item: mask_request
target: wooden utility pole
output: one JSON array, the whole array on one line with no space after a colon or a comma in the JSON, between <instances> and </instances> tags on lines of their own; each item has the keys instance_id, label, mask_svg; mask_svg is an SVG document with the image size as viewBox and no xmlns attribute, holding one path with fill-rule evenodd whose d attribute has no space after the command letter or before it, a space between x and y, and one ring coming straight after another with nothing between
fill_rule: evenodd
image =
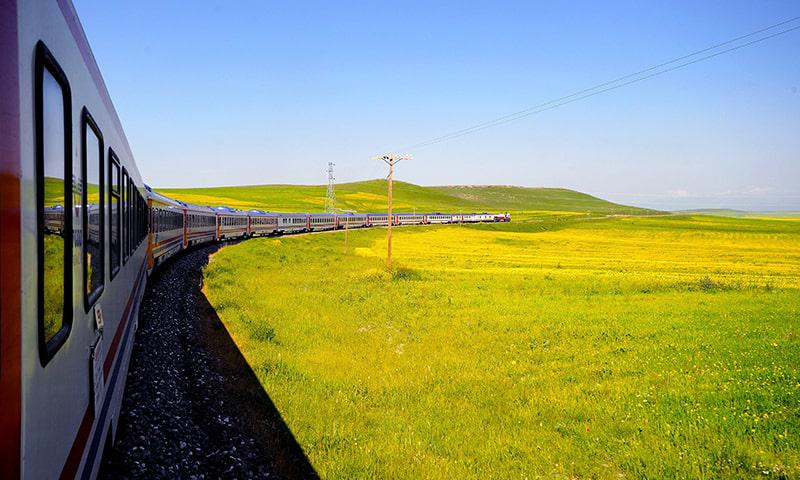
<instances>
[{"instance_id":1,"label":"wooden utility pole","mask_svg":"<svg viewBox=\"0 0 800 480\"><path fill-rule=\"evenodd\" d=\"M392 192L393 174L393 168L396 163L403 160L411 160L412 156L403 156L391 154L386 154L384 155L372 157L373 160L382 160L389 166L388 185L388 194L387 233L387 267L391 267L392 263L392 226L393 220L392 216L393 208Z\"/></svg>"}]
</instances>

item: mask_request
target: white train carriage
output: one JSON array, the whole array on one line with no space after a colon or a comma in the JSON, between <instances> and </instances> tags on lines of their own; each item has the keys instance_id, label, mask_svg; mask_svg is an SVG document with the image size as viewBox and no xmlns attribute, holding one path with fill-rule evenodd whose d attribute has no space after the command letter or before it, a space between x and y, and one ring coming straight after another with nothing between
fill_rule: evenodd
<instances>
[{"instance_id":1,"label":"white train carriage","mask_svg":"<svg viewBox=\"0 0 800 480\"><path fill-rule=\"evenodd\" d=\"M434 213L426 215L426 223L433 224L443 224L451 222L452 217L453 216L449 214Z\"/></svg>"},{"instance_id":2,"label":"white train carriage","mask_svg":"<svg viewBox=\"0 0 800 480\"><path fill-rule=\"evenodd\" d=\"M424 223L424 215L420 214L397 214L392 216L396 217L395 218L395 224L400 225L418 225Z\"/></svg>"},{"instance_id":3,"label":"white train carriage","mask_svg":"<svg viewBox=\"0 0 800 480\"><path fill-rule=\"evenodd\" d=\"M217 233L216 230L216 214L214 210L207 206L202 206L190 204L184 204L186 227L186 236L185 243L187 247L209 242L215 241Z\"/></svg>"},{"instance_id":4,"label":"white train carriage","mask_svg":"<svg viewBox=\"0 0 800 480\"><path fill-rule=\"evenodd\" d=\"M305 214L278 214L278 228L277 233L292 233L309 231L309 215Z\"/></svg>"},{"instance_id":5,"label":"white train carriage","mask_svg":"<svg viewBox=\"0 0 800 480\"><path fill-rule=\"evenodd\" d=\"M479 223L480 222L493 222L494 220L494 215L483 212L485 213L477 214Z\"/></svg>"},{"instance_id":6,"label":"white train carriage","mask_svg":"<svg viewBox=\"0 0 800 480\"><path fill-rule=\"evenodd\" d=\"M0 0L0 225L0 390L0 479L95 478L104 449L116 428L139 306L146 279L146 245L147 220L143 184L117 115L71 2Z\"/></svg>"},{"instance_id":7,"label":"white train carriage","mask_svg":"<svg viewBox=\"0 0 800 480\"><path fill-rule=\"evenodd\" d=\"M148 243L148 265L150 270L160 265L186 247L185 212L185 204L152 191L148 186L147 191L147 199L150 215L150 239Z\"/></svg>"},{"instance_id":8,"label":"white train carriage","mask_svg":"<svg viewBox=\"0 0 800 480\"><path fill-rule=\"evenodd\" d=\"M58 235L62 235L64 228L64 209L62 205L55 205L53 206L44 208L44 227L47 232Z\"/></svg>"},{"instance_id":9,"label":"white train carriage","mask_svg":"<svg viewBox=\"0 0 800 480\"><path fill-rule=\"evenodd\" d=\"M217 216L217 240L228 240L247 237L249 229L248 226L248 214L242 211L223 206L220 206L213 209Z\"/></svg>"},{"instance_id":10,"label":"white train carriage","mask_svg":"<svg viewBox=\"0 0 800 480\"><path fill-rule=\"evenodd\" d=\"M337 215L331 214L310 214L308 217L308 229L311 231L333 230L338 228Z\"/></svg>"},{"instance_id":11,"label":"white train carriage","mask_svg":"<svg viewBox=\"0 0 800 480\"><path fill-rule=\"evenodd\" d=\"M264 212L260 210L251 210L248 212L249 222L249 234L252 236L260 236L273 235L278 229L278 221L279 217L277 213Z\"/></svg>"},{"instance_id":12,"label":"white train carriage","mask_svg":"<svg viewBox=\"0 0 800 480\"><path fill-rule=\"evenodd\" d=\"M368 222L368 226L388 226L388 214L368 214L367 216Z\"/></svg>"},{"instance_id":13,"label":"white train carriage","mask_svg":"<svg viewBox=\"0 0 800 480\"><path fill-rule=\"evenodd\" d=\"M338 215L338 224L340 229L361 228L368 226L367 215L359 214L354 214L349 213Z\"/></svg>"}]
</instances>

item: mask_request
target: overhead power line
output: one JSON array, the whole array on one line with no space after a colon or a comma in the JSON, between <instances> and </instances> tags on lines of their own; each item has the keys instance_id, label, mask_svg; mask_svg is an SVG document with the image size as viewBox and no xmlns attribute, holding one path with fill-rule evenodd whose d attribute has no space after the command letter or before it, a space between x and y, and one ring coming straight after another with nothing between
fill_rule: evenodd
<instances>
[{"instance_id":1,"label":"overhead power line","mask_svg":"<svg viewBox=\"0 0 800 480\"><path fill-rule=\"evenodd\" d=\"M421 148L453 139L549 110L658 76L737 50L753 45L778 36L800 29L798 25L721 50L718 49L778 28L800 20L799 16L769 26L670 60L596 85L528 108L434 138L402 148L397 150L407 151ZM719 50L705 55L702 54Z\"/></svg>"}]
</instances>

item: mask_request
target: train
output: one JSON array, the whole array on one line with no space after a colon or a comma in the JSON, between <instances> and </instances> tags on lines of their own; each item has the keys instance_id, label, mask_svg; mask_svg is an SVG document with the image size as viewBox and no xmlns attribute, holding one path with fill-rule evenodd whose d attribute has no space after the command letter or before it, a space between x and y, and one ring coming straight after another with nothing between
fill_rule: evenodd
<instances>
[{"instance_id":1,"label":"train","mask_svg":"<svg viewBox=\"0 0 800 480\"><path fill-rule=\"evenodd\" d=\"M365 228L388 225L390 219L386 213L371 213L367 214L349 213L338 214L265 212L257 209L244 211L225 206L202 206L189 204L167 197L152 190L145 184L150 230L147 253L148 273L174 255L191 246L205 243L256 237L355 228ZM398 213L392 215L391 222L393 226L457 223L510 222L510 214L472 213L468 214L414 213Z\"/></svg>"},{"instance_id":2,"label":"train","mask_svg":"<svg viewBox=\"0 0 800 480\"><path fill-rule=\"evenodd\" d=\"M188 204L158 193L144 184L124 131L75 10L70 0L0 0L0 209L0 479L96 478L104 451L113 445L144 290L149 276L174 255L199 245L262 236L380 226L511 221L509 214L467 213L334 214L282 213Z\"/></svg>"}]
</instances>

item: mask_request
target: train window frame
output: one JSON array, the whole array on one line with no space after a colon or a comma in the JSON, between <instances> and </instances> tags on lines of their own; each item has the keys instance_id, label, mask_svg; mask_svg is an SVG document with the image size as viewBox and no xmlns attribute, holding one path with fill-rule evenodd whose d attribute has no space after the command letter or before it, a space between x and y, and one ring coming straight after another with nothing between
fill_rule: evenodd
<instances>
[{"instance_id":1,"label":"train window frame","mask_svg":"<svg viewBox=\"0 0 800 480\"><path fill-rule=\"evenodd\" d=\"M82 146L81 150L82 214L83 233L82 244L82 276L84 307L85 314L89 312L92 307L103 293L105 284L105 239L104 172L104 155L105 151L103 135L87 108L83 107L81 118L81 140ZM87 245L89 240L88 182L87 175L87 135L91 131L97 139L99 148L98 155L99 203L99 251L101 270L100 284L93 292L88 292L88 270L89 262Z\"/></svg>"},{"instance_id":2,"label":"train window frame","mask_svg":"<svg viewBox=\"0 0 800 480\"><path fill-rule=\"evenodd\" d=\"M120 178L120 210L121 224L120 233L122 257L122 266L126 265L129 257L128 236L128 173L126 167L122 166L122 174Z\"/></svg>"},{"instance_id":3,"label":"train window frame","mask_svg":"<svg viewBox=\"0 0 800 480\"><path fill-rule=\"evenodd\" d=\"M128 253L128 257L132 256L134 249L134 244L133 227L135 220L135 213L133 209L133 180L129 176L127 186L127 194L128 222L127 227Z\"/></svg>"},{"instance_id":4,"label":"train window frame","mask_svg":"<svg viewBox=\"0 0 800 480\"><path fill-rule=\"evenodd\" d=\"M130 229L131 247L131 256L136 250L137 245L136 242L136 223L138 220L137 212L135 206L136 206L135 197L135 184L132 178L130 180L130 193L131 225Z\"/></svg>"},{"instance_id":5,"label":"train window frame","mask_svg":"<svg viewBox=\"0 0 800 480\"><path fill-rule=\"evenodd\" d=\"M37 243L37 293L36 297L37 317L37 337L41 367L46 366L65 343L72 329L73 318L72 251L73 247L72 192L73 159L72 154L72 105L71 90L67 76L44 43L40 40L36 46L34 68L35 177L36 189ZM61 89L63 113L64 157L64 225L62 233L64 237L63 303L61 328L48 339L45 338L44 310L44 158L44 77L45 71L55 79Z\"/></svg>"},{"instance_id":6,"label":"train window frame","mask_svg":"<svg viewBox=\"0 0 800 480\"><path fill-rule=\"evenodd\" d=\"M112 257L109 252L110 280L111 282L121 269L122 262L121 241L121 206L120 189L121 171L120 160L112 148L108 148L108 162L109 166L108 173L108 178L109 190L108 195L109 217L109 251L116 250L117 256L116 266L112 264ZM117 215L116 222L113 221L112 201L115 197L117 201ZM115 250L111 244L113 237L111 229L116 227L117 235L117 241ZM116 182L112 181L114 180L113 172L116 171Z\"/></svg>"}]
</instances>

